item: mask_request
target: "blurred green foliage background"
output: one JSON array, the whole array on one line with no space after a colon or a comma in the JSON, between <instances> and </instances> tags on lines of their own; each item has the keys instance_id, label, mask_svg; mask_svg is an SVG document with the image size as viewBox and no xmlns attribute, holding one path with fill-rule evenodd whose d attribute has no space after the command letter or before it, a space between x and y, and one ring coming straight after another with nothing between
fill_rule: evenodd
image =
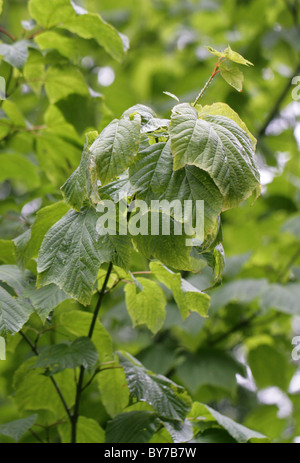
<instances>
[{"instance_id":1,"label":"blurred green foliage background","mask_svg":"<svg viewBox=\"0 0 300 463\"><path fill-rule=\"evenodd\" d=\"M117 50L113 57L94 39L84 39L64 29L55 30L56 37L37 34L29 47L27 60L14 68L5 60L0 61L0 75L6 79L8 99L1 102L0 140L0 260L4 263L15 263L18 256L11 257L12 240L26 232L39 209L61 198L60 187L79 163L86 130L100 130L112 119L134 104L141 103L149 105L162 117L168 117L174 101L162 92L171 91L182 101L193 101L212 71L216 60L204 48L209 45L222 51L228 44L255 65L244 70L245 78L243 93L238 93L219 77L214 80L200 103L226 102L238 113L258 140L257 155L261 173L262 194L252 206L250 201L222 215L226 266L222 285L210 291L212 306L207 321L193 313L183 324L173 301L169 301L167 319L162 331L153 337L147 329L133 329L125 307L123 289L116 290L106 301L103 322L113 337L116 348L124 348L142 361L149 369L167 376L185 386L194 399L207 403L249 427L265 434L276 442L300 441L300 385L299 362L292 360L293 337L300 334L300 93L293 99L293 77L300 74L300 3L296 0L76 0L76 5L98 13L124 35L122 41L131 43L125 55ZM0 424L19 417L13 400L13 373L29 353L16 334L8 341L7 361L0 361ZM24 0L5 0L0 25L17 39L36 33L37 29L29 21L28 2ZM89 417L105 422L107 414L97 400L99 392L92 388L84 403ZM195 286L203 290L210 285L210 270L188 277ZM64 301L57 310L73 308L74 302ZM57 73L66 84L57 90ZM1 34L2 43L12 44L8 35ZM136 255L134 266L147 265ZM53 78L48 69L57 70ZM37 330L40 322L32 320Z\"/></svg>"}]
</instances>

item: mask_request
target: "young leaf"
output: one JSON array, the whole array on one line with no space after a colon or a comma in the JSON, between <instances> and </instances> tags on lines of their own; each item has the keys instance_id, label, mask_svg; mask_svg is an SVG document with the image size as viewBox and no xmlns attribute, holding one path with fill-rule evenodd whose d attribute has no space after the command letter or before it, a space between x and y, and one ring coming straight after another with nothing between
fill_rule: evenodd
<instances>
[{"instance_id":1,"label":"young leaf","mask_svg":"<svg viewBox=\"0 0 300 463\"><path fill-rule=\"evenodd\" d=\"M167 302L164 293L160 287L154 282L145 278L137 278L138 283L142 286L142 290L138 292L135 284L127 284L125 287L126 303L127 309L131 317L134 326L137 326L145 324L154 334L162 327L166 316L165 307Z\"/></svg>"},{"instance_id":2,"label":"young leaf","mask_svg":"<svg viewBox=\"0 0 300 463\"><path fill-rule=\"evenodd\" d=\"M112 418L122 413L125 408L128 404L129 398L129 391L127 386L125 374L122 368L117 365L117 362L116 365L111 365L111 367L104 368L97 376L97 381L99 392L100 390L101 401L107 412Z\"/></svg>"},{"instance_id":3,"label":"young leaf","mask_svg":"<svg viewBox=\"0 0 300 463\"><path fill-rule=\"evenodd\" d=\"M223 78L227 83L238 91L241 92L243 87L244 76L243 74L238 67L233 67L229 65L225 62L226 63L220 63L219 68L220 68L220 72Z\"/></svg>"},{"instance_id":4,"label":"young leaf","mask_svg":"<svg viewBox=\"0 0 300 463\"><path fill-rule=\"evenodd\" d=\"M220 52L209 46L205 48L212 54L217 56L220 58L225 58L236 63L248 66L254 64L247 60L243 57L243 56L236 52L232 50L230 46L228 44L228 47L222 52Z\"/></svg>"},{"instance_id":5,"label":"young leaf","mask_svg":"<svg viewBox=\"0 0 300 463\"><path fill-rule=\"evenodd\" d=\"M189 315L191 311L195 311L206 318L210 301L210 297L196 288L187 281L181 278L180 273L175 273L170 270L158 262L150 262L150 269L156 277L160 281L172 291L175 300L181 313L183 320Z\"/></svg>"},{"instance_id":6,"label":"young leaf","mask_svg":"<svg viewBox=\"0 0 300 463\"><path fill-rule=\"evenodd\" d=\"M170 127L171 149L174 156L174 170L178 170L186 165L194 165L208 172L224 197L224 210L235 207L243 200L250 196L259 184L259 175L254 157L254 152L251 141L247 133L240 128L233 120L223 116L198 115L197 110L187 103L184 103L173 107Z\"/></svg>"}]
</instances>

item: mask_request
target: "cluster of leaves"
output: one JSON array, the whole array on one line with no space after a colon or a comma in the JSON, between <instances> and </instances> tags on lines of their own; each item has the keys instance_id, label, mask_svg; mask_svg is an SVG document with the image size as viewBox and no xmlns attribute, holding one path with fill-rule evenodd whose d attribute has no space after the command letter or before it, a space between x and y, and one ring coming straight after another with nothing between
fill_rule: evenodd
<instances>
[{"instance_id":1,"label":"cluster of leaves","mask_svg":"<svg viewBox=\"0 0 300 463\"><path fill-rule=\"evenodd\" d=\"M285 173L267 186L253 208L236 206L258 189L258 175L254 158L255 140L237 114L226 103L212 103L204 93L203 106L180 103L171 108L162 92L167 87L184 101L192 100L210 72L211 60L199 52L199 43L227 46L229 28L243 39L236 45L257 65L245 83L246 91L236 97L221 80L213 79L218 100L229 102L259 136L259 155L275 166L278 150L298 153L292 125L282 134L265 136L265 129L275 113L269 105L283 79L278 64L296 63L298 55L294 48L297 31L291 23L291 14L279 0L266 15L261 15L262 0L247 2L247 14L241 2L211 2L211 6L165 0L124 4L121 0L101 1L104 14L89 13L68 0L31 0L27 2L4 2L3 23L11 33L0 46L1 74L6 78L8 99L1 103L1 185L0 296L0 336L6 336L8 361L0 363L3 379L0 384L1 439L57 441L68 442L76 424L76 442L246 442L267 437L289 441L299 434L299 395L288 391L296 368L290 361L292 316L298 315L299 275L299 197L295 156L286 164ZM97 205L110 198L118 204L118 193L131 199L178 199L205 199L205 240L203 246L185 247L185 236L100 236L96 233ZM209 48L218 58L217 72L239 92L244 77L236 66L252 64L228 47L222 52ZM284 418L277 417L277 406L262 404L258 392L273 385L282 390L294 410ZM115 83L98 93L97 72L103 64L116 69ZM138 101L147 102L169 119L159 119L150 107L134 104ZM101 293L102 323L90 313L98 306ZM220 217L221 212L227 258L225 270ZM123 63L128 41L123 33L129 34L133 47ZM98 11L97 0L87 0L88 11ZM274 79L262 81L261 70L267 75L272 69ZM131 213L130 217L138 221L142 215ZM254 385L243 363L251 369ZM272 29L276 21L283 29ZM122 35L102 17L122 31ZM28 359L28 347L34 355Z\"/></svg>"}]
</instances>

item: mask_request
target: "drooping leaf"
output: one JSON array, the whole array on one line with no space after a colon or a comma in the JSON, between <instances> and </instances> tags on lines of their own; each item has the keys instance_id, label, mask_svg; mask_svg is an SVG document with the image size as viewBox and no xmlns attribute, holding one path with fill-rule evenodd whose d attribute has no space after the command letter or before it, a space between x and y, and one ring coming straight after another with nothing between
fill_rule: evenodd
<instances>
[{"instance_id":1,"label":"drooping leaf","mask_svg":"<svg viewBox=\"0 0 300 463\"><path fill-rule=\"evenodd\" d=\"M118 415L112 420L108 422L106 432L106 443L147 443L157 430L161 423L154 412L147 411L133 411Z\"/></svg>"},{"instance_id":2,"label":"drooping leaf","mask_svg":"<svg viewBox=\"0 0 300 463\"><path fill-rule=\"evenodd\" d=\"M128 283L125 287L126 303L127 309L131 317L134 326L137 326L145 324L154 334L162 327L166 316L165 307L167 302L164 293L160 287L154 282L145 278L137 278L138 283L142 286L142 290L138 292L135 284Z\"/></svg>"},{"instance_id":3,"label":"drooping leaf","mask_svg":"<svg viewBox=\"0 0 300 463\"><path fill-rule=\"evenodd\" d=\"M41 351L36 361L35 367L43 369L44 368L49 370L47 374L54 375L65 369L73 369L80 366L87 368L93 367L98 362L98 353L92 341L87 337L80 337L69 343L63 343L47 346Z\"/></svg>"},{"instance_id":4,"label":"drooping leaf","mask_svg":"<svg viewBox=\"0 0 300 463\"><path fill-rule=\"evenodd\" d=\"M186 280L182 279L180 273L175 273L170 270L158 262L150 262L150 268L156 277L160 281L172 291L174 299L177 304L183 318L184 319L189 315L191 311L194 311L205 317L208 311L210 299L210 297L196 288Z\"/></svg>"},{"instance_id":5,"label":"drooping leaf","mask_svg":"<svg viewBox=\"0 0 300 463\"><path fill-rule=\"evenodd\" d=\"M191 438L192 440L193 434L193 429L192 425L190 421L186 419L183 423L174 421L175 422L171 422L165 421L164 424L165 428L167 429L171 436L174 443L184 443L190 441Z\"/></svg>"},{"instance_id":6,"label":"drooping leaf","mask_svg":"<svg viewBox=\"0 0 300 463\"><path fill-rule=\"evenodd\" d=\"M0 425L0 435L11 437L13 439L17 442L21 439L26 432L33 426L37 418L37 414L33 414L25 418L13 421L10 422L2 425Z\"/></svg>"},{"instance_id":7,"label":"drooping leaf","mask_svg":"<svg viewBox=\"0 0 300 463\"><path fill-rule=\"evenodd\" d=\"M124 369L126 376L129 389L132 397L139 401L146 402L151 405L160 417L167 420L183 421L189 409L190 401L183 388L161 375L156 375L144 368L142 364L128 354L119 354L120 362Z\"/></svg>"},{"instance_id":8,"label":"drooping leaf","mask_svg":"<svg viewBox=\"0 0 300 463\"><path fill-rule=\"evenodd\" d=\"M34 310L30 305L20 298L15 298L8 292L4 288L0 287L0 336L5 336L6 333L14 334L21 330L23 326L27 321Z\"/></svg>"},{"instance_id":9,"label":"drooping leaf","mask_svg":"<svg viewBox=\"0 0 300 463\"><path fill-rule=\"evenodd\" d=\"M223 116L204 115L202 119L196 109L186 103L173 107L170 126L171 150L174 156L174 169L178 170L186 165L195 165L209 174L223 195L224 203L223 210L237 206L243 200L250 196L259 184L259 174L255 162L253 149L250 137L232 120Z\"/></svg>"},{"instance_id":10,"label":"drooping leaf","mask_svg":"<svg viewBox=\"0 0 300 463\"><path fill-rule=\"evenodd\" d=\"M241 92L243 87L244 76L240 69L237 67L233 67L229 65L225 62L220 64L220 69L221 75L223 78L227 83L238 91Z\"/></svg>"},{"instance_id":11,"label":"drooping leaf","mask_svg":"<svg viewBox=\"0 0 300 463\"><path fill-rule=\"evenodd\" d=\"M90 171L91 161L89 148L97 137L97 132L90 132L86 135L85 144L80 163L76 170L72 174L67 180L61 188L65 201L74 209L79 212L84 202L92 193L93 191L93 186Z\"/></svg>"},{"instance_id":12,"label":"drooping leaf","mask_svg":"<svg viewBox=\"0 0 300 463\"><path fill-rule=\"evenodd\" d=\"M90 150L94 157L99 178L103 186L108 183L126 170L132 162L137 153L140 139L140 132L141 118L139 114L135 114L132 118L124 116L119 120L115 119L104 129L92 145Z\"/></svg>"}]
</instances>

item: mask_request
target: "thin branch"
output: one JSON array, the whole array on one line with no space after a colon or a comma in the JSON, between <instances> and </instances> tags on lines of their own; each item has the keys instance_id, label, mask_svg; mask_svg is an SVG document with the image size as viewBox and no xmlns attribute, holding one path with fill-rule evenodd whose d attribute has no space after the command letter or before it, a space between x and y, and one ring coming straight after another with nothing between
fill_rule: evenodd
<instances>
[{"instance_id":1,"label":"thin branch","mask_svg":"<svg viewBox=\"0 0 300 463\"><path fill-rule=\"evenodd\" d=\"M70 421L71 423L72 421L72 416L68 406L64 397L57 382L56 381L52 376L49 376L50 379L52 383L55 388L64 408L67 414ZM37 348L26 334L21 331L20 330L20 334L30 347L34 354L37 356L39 355L39 352Z\"/></svg>"},{"instance_id":2,"label":"thin branch","mask_svg":"<svg viewBox=\"0 0 300 463\"><path fill-rule=\"evenodd\" d=\"M76 388L76 394L75 401L74 410L71 421L71 443L76 443L77 428L77 424L79 416L79 411L81 396L83 389L83 383L85 371L85 367L81 366L80 371L78 382ZM106 287L113 267L113 263L110 263L107 271L105 279L102 286L94 312L91 324L89 329L88 336L90 339L92 338L96 323L102 303L103 298L105 294Z\"/></svg>"},{"instance_id":3,"label":"thin branch","mask_svg":"<svg viewBox=\"0 0 300 463\"><path fill-rule=\"evenodd\" d=\"M88 382L83 386L82 391L84 391L93 381L96 376L103 371L108 370L114 369L118 369L122 368L121 366L118 365L114 366L108 367L96 369L94 373Z\"/></svg>"},{"instance_id":4,"label":"thin branch","mask_svg":"<svg viewBox=\"0 0 300 463\"><path fill-rule=\"evenodd\" d=\"M211 75L206 83L200 92L197 96L192 106L196 106L196 105L210 84L213 79L220 71L218 68L220 63L223 58L221 56L217 61L217 62L213 71Z\"/></svg>"},{"instance_id":5,"label":"thin branch","mask_svg":"<svg viewBox=\"0 0 300 463\"><path fill-rule=\"evenodd\" d=\"M17 39L10 33L5 29L4 28L0 26L0 32L4 34L9 37L12 41L16 41Z\"/></svg>"},{"instance_id":6,"label":"thin branch","mask_svg":"<svg viewBox=\"0 0 300 463\"><path fill-rule=\"evenodd\" d=\"M282 104L290 90L291 86L291 83L292 79L300 73L300 63L298 63L293 72L291 77L289 78L287 83L283 89L281 93L275 102L275 103L272 109L268 115L266 119L258 133L257 138L259 139L263 137L270 123L275 119L279 112Z\"/></svg>"},{"instance_id":7,"label":"thin branch","mask_svg":"<svg viewBox=\"0 0 300 463\"><path fill-rule=\"evenodd\" d=\"M34 431L30 428L29 430L30 432L39 442L44 444L45 443Z\"/></svg>"}]
</instances>

